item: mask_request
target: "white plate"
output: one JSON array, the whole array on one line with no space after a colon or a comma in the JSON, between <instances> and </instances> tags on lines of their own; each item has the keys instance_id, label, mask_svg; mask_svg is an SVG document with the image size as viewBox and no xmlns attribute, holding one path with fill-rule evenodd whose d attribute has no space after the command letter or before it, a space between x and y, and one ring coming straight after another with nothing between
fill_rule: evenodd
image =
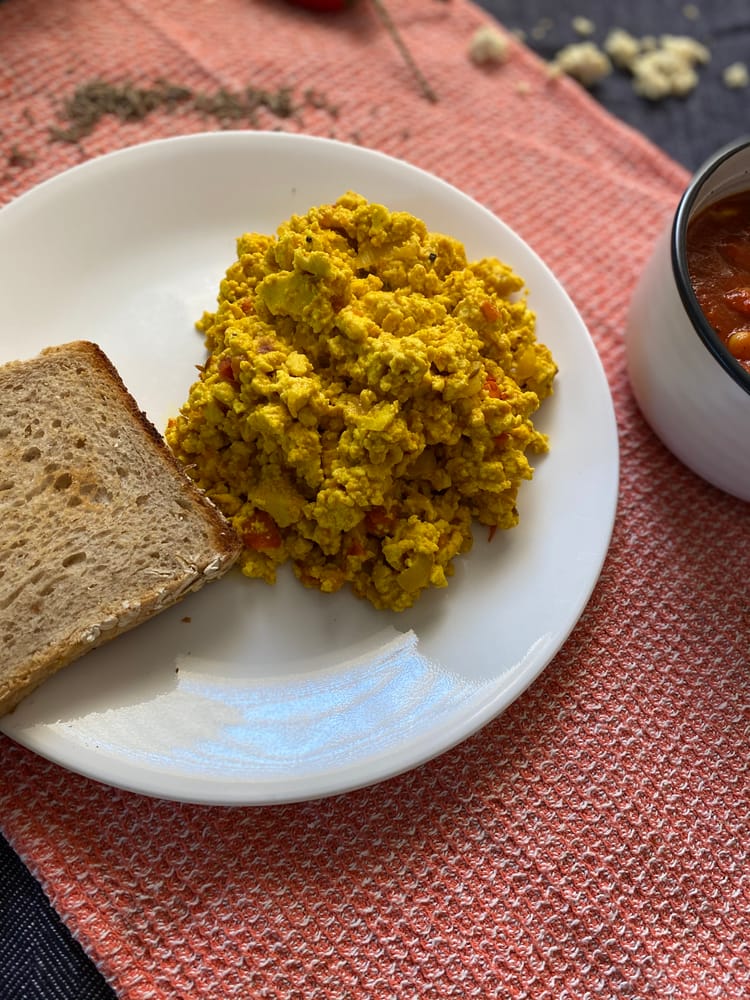
<instances>
[{"instance_id":1,"label":"white plate","mask_svg":"<svg viewBox=\"0 0 750 1000\"><path fill-rule=\"evenodd\" d=\"M382 613L344 592L327 597L301 587L289 571L274 588L233 573L157 618L62 670L0 723L5 734L49 759L108 784L170 799L222 804L258 804L314 798L360 787L416 766L460 742L505 709L547 665L575 625L598 578L611 536L618 486L618 449L612 401L598 356L574 306L549 270L517 235L469 197L421 170L372 151L319 138L273 133L220 132L152 142L89 161L38 186L0 211L1 361L31 356L47 345L85 337L99 342L157 428L182 404L204 351L193 322L214 304L219 281L234 255L234 239L243 231L273 232L285 218L353 190L395 209L405 209L465 243L470 257L493 255L506 260L528 281L540 339L550 346L560 367L555 396L544 404L537 423L551 435L551 452L537 461L535 479L520 488L521 525L488 543L483 530L446 590L425 594L410 613Z\"/></svg>"}]
</instances>

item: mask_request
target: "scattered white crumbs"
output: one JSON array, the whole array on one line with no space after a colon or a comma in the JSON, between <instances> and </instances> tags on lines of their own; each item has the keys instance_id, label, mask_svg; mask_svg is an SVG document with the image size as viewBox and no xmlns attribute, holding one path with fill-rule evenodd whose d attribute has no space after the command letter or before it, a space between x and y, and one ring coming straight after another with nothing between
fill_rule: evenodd
<instances>
[{"instance_id":1,"label":"scattered white crumbs","mask_svg":"<svg viewBox=\"0 0 750 1000\"><path fill-rule=\"evenodd\" d=\"M748 86L750 82L750 75L746 64L742 62L736 62L727 66L723 72L723 80L725 85L731 89L740 89Z\"/></svg>"},{"instance_id":2,"label":"scattered white crumbs","mask_svg":"<svg viewBox=\"0 0 750 1000\"><path fill-rule=\"evenodd\" d=\"M563 73L576 79L585 87L591 87L612 72L612 65L608 56L592 41L569 44L559 51L551 64L550 69L553 76L559 73Z\"/></svg>"},{"instance_id":3,"label":"scattered white crumbs","mask_svg":"<svg viewBox=\"0 0 750 1000\"><path fill-rule=\"evenodd\" d=\"M659 101L669 97L684 97L695 89L698 83L698 74L691 63L679 58L677 54L665 49L657 49L639 55L632 65L633 79L633 86L636 93L650 101Z\"/></svg>"},{"instance_id":4,"label":"scattered white crumbs","mask_svg":"<svg viewBox=\"0 0 750 1000\"><path fill-rule=\"evenodd\" d=\"M710 50L697 39L684 35L643 36L639 38L618 27L610 30L606 36L601 49L592 41L571 44L560 50L550 64L551 76L562 72L575 78L585 86L592 87L616 68L631 73L634 90L641 96L654 102L671 97L684 97L696 88L699 82L698 67L710 61ZM740 70L731 73L728 79L742 81ZM744 85L740 81L733 86Z\"/></svg>"},{"instance_id":5,"label":"scattered white crumbs","mask_svg":"<svg viewBox=\"0 0 750 1000\"><path fill-rule=\"evenodd\" d=\"M546 17L540 19L531 29L530 33L532 38L536 40L542 40L554 25L552 19Z\"/></svg>"},{"instance_id":6,"label":"scattered white crumbs","mask_svg":"<svg viewBox=\"0 0 750 1000\"><path fill-rule=\"evenodd\" d=\"M582 36L589 36L594 34L595 29L595 25L593 21L586 17L580 16L575 16L572 21L572 27L576 33Z\"/></svg>"},{"instance_id":7,"label":"scattered white crumbs","mask_svg":"<svg viewBox=\"0 0 750 1000\"><path fill-rule=\"evenodd\" d=\"M633 75L633 85L636 92L648 100L657 101L670 97L685 97L698 86L699 79L696 67L710 61L710 52L703 44L692 38L686 36L662 35L657 47L638 54L629 67Z\"/></svg>"},{"instance_id":8,"label":"scattered white crumbs","mask_svg":"<svg viewBox=\"0 0 750 1000\"><path fill-rule=\"evenodd\" d=\"M707 47L697 40L689 36L665 34L660 37L661 48L673 54L676 58L693 66L700 64L707 64L710 60L710 53Z\"/></svg>"},{"instance_id":9,"label":"scattered white crumbs","mask_svg":"<svg viewBox=\"0 0 750 1000\"><path fill-rule=\"evenodd\" d=\"M642 50L642 42L624 29L620 28L614 28L609 32L604 41L603 46L604 50L617 67L629 69Z\"/></svg>"},{"instance_id":10,"label":"scattered white crumbs","mask_svg":"<svg viewBox=\"0 0 750 1000\"><path fill-rule=\"evenodd\" d=\"M592 88L616 69L629 73L635 93L654 103L671 97L685 97L695 89L699 82L699 68L711 61L710 49L697 39L686 35L671 34L635 36L623 28L615 27L608 32L601 46L588 37L595 33L596 27L592 19L576 15L571 22L574 32L588 40L569 44L560 49L547 66L550 79L564 75L570 76L587 88ZM507 36L488 24L476 30L469 47L469 56L475 64L501 64L507 61L510 50L509 36L525 42L525 33L518 28ZM722 74L723 84L730 89L740 89L750 86L750 75L745 62L735 62L725 68ZM551 18L541 18L529 32L533 40L541 41L555 25ZM700 17L699 7L692 2L681 7L685 19L696 20ZM517 93L528 93L528 85L519 83L516 87Z\"/></svg>"},{"instance_id":11,"label":"scattered white crumbs","mask_svg":"<svg viewBox=\"0 0 750 1000\"><path fill-rule=\"evenodd\" d=\"M484 25L477 30L471 40L469 48L469 56L473 62L480 65L499 64L506 62L509 54L509 45L507 37L490 25Z\"/></svg>"}]
</instances>

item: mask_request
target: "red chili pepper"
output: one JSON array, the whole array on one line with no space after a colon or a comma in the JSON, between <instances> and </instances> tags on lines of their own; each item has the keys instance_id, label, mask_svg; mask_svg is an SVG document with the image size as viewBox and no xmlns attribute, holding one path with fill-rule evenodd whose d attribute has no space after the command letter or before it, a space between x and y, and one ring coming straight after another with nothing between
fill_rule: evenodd
<instances>
[{"instance_id":1,"label":"red chili pepper","mask_svg":"<svg viewBox=\"0 0 750 1000\"><path fill-rule=\"evenodd\" d=\"M437 96L419 68L399 32L383 0L371 0L372 5L375 9L382 23L388 32L416 79L423 95L428 100L432 102L437 101ZM354 0L286 0L289 4L305 9L322 12L334 12L344 10L352 4Z\"/></svg>"},{"instance_id":2,"label":"red chili pepper","mask_svg":"<svg viewBox=\"0 0 750 1000\"><path fill-rule=\"evenodd\" d=\"M287 0L288 3L294 6L316 11L338 11L350 6L353 0Z\"/></svg>"}]
</instances>

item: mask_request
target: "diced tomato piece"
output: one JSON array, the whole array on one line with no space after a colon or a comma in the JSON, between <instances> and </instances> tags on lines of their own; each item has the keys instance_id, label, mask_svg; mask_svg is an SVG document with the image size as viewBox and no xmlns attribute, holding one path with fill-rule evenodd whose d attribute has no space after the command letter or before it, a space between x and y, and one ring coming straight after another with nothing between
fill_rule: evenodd
<instances>
[{"instance_id":1,"label":"diced tomato piece","mask_svg":"<svg viewBox=\"0 0 750 1000\"><path fill-rule=\"evenodd\" d=\"M395 528L396 520L395 515L389 513L382 507L375 507L365 513L365 525L368 533L378 536L386 535Z\"/></svg>"},{"instance_id":2,"label":"diced tomato piece","mask_svg":"<svg viewBox=\"0 0 750 1000\"><path fill-rule=\"evenodd\" d=\"M239 385L239 375L240 359L235 357L231 358L225 357L220 358L217 368L219 377L226 381L233 383L235 386Z\"/></svg>"},{"instance_id":3,"label":"diced tomato piece","mask_svg":"<svg viewBox=\"0 0 750 1000\"><path fill-rule=\"evenodd\" d=\"M725 293L725 301L736 311L742 314L750 315L750 287L738 287Z\"/></svg>"},{"instance_id":4,"label":"diced tomato piece","mask_svg":"<svg viewBox=\"0 0 750 1000\"><path fill-rule=\"evenodd\" d=\"M235 381L234 373L231 359L227 357L223 357L219 359L217 368L219 377L227 381Z\"/></svg>"},{"instance_id":5,"label":"diced tomato piece","mask_svg":"<svg viewBox=\"0 0 750 1000\"><path fill-rule=\"evenodd\" d=\"M281 545L282 540L280 531L274 520L266 511L256 510L249 520L247 521L242 533L242 538L244 545L257 551L264 551L276 549Z\"/></svg>"},{"instance_id":6,"label":"diced tomato piece","mask_svg":"<svg viewBox=\"0 0 750 1000\"><path fill-rule=\"evenodd\" d=\"M484 389L492 398L501 399L506 399L507 395L498 385L494 377L489 376L484 383Z\"/></svg>"}]
</instances>

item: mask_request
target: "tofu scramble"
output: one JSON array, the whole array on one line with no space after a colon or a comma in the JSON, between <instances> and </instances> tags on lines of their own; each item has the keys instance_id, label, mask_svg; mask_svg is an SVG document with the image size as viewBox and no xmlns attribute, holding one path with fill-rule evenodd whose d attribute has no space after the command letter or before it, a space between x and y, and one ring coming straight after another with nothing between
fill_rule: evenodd
<instances>
[{"instance_id":1,"label":"tofu scramble","mask_svg":"<svg viewBox=\"0 0 750 1000\"><path fill-rule=\"evenodd\" d=\"M509 266L493 258L469 262L461 242L428 230L423 222L404 211L391 211L350 191L333 204L315 207L281 225L275 236L249 233L237 239L237 257L221 282L216 312L206 312L197 324L209 353L183 407L167 426L166 439L189 473L232 523L245 544L239 563L244 575L274 583L278 566L289 561L302 584L332 593L346 584L378 609L407 610L427 587L446 587L456 556L471 549L474 519L493 531L514 527L519 519L516 501L520 484L533 476L527 453L544 453L549 444L530 419L550 392L557 369L549 349L535 340L535 317L523 298L524 283Z\"/></svg>"}]
</instances>

